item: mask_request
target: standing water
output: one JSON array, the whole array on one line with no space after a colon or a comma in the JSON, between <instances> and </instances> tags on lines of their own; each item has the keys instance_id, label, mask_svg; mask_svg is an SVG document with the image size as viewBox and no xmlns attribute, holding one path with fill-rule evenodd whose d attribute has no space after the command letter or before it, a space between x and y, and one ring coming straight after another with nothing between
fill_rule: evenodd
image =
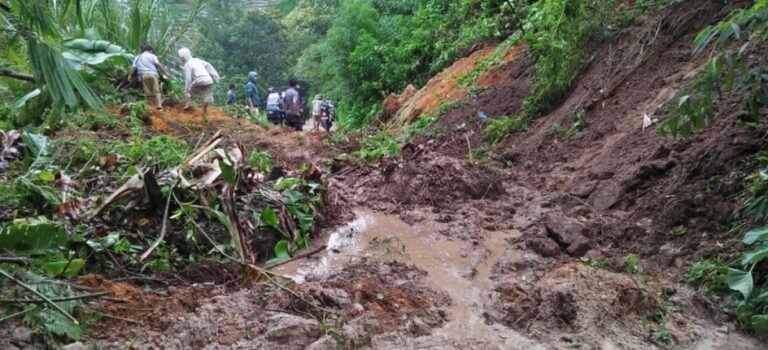
<instances>
[{"instance_id":1,"label":"standing water","mask_svg":"<svg viewBox=\"0 0 768 350\"><path fill-rule=\"evenodd\" d=\"M520 335L509 330L487 325L482 315L484 307L493 289L493 284L490 278L492 265L499 257L519 255L519 251L509 249L506 239L519 237L519 231L488 231L483 243L485 252L479 255L466 253L467 248L474 245L470 242L437 240L436 224L426 221L418 225L409 225L395 216L375 213L365 210L357 210L355 220L329 235L326 249L318 258L300 260L275 268L274 272L293 278L296 283L303 283L307 276L327 276L354 262L362 260L395 260L414 265L428 273L428 280L436 289L444 291L452 298L453 302L448 311L450 321L441 328L433 330L434 336L450 339L481 339L494 345L528 343Z\"/></svg>"}]
</instances>

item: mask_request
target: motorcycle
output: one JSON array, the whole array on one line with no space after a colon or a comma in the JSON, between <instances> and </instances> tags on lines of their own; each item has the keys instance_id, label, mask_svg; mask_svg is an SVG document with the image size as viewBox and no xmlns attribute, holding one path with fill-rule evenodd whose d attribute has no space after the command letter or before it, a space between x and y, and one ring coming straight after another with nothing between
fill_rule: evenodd
<instances>
[{"instance_id":1,"label":"motorcycle","mask_svg":"<svg viewBox=\"0 0 768 350\"><path fill-rule=\"evenodd\" d=\"M320 119L321 119L320 124L326 131L328 133L330 133L335 117L335 109L333 105L330 101L324 101L321 105L320 112L321 110Z\"/></svg>"}]
</instances>

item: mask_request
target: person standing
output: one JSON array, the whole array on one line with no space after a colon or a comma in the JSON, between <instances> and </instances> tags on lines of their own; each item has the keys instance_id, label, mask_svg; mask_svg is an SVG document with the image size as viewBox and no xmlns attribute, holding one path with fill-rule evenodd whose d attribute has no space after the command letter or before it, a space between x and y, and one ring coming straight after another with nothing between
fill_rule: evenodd
<instances>
[{"instance_id":1,"label":"person standing","mask_svg":"<svg viewBox=\"0 0 768 350\"><path fill-rule=\"evenodd\" d=\"M285 91L283 99L283 108L286 114L286 123L298 131L302 131L304 120L302 119L300 105L300 97L297 88L298 84L294 78L289 81L289 88Z\"/></svg>"},{"instance_id":2,"label":"person standing","mask_svg":"<svg viewBox=\"0 0 768 350\"><path fill-rule=\"evenodd\" d=\"M226 104L229 105L233 105L236 101L235 86L234 84L230 84L229 87L229 89L227 93L227 99Z\"/></svg>"},{"instance_id":3,"label":"person standing","mask_svg":"<svg viewBox=\"0 0 768 350\"><path fill-rule=\"evenodd\" d=\"M247 74L247 82L245 90L246 103L250 111L258 118L259 114L259 106L260 102L258 90L256 83L258 76L256 72L252 71Z\"/></svg>"},{"instance_id":4,"label":"person standing","mask_svg":"<svg viewBox=\"0 0 768 350\"><path fill-rule=\"evenodd\" d=\"M220 77L214 68L207 62L198 58L193 58L191 52L188 48L182 48L177 53L184 64L185 92L187 99L184 109L187 110L191 108L192 97L195 95L201 98L203 115L207 117L207 108L209 103L213 102L212 88L214 83L218 83Z\"/></svg>"},{"instance_id":5,"label":"person standing","mask_svg":"<svg viewBox=\"0 0 768 350\"><path fill-rule=\"evenodd\" d=\"M321 108L323 104L323 100L322 95L318 94L315 98L312 103L312 113L314 121L314 125L313 130L318 132L320 127L321 121Z\"/></svg>"},{"instance_id":6,"label":"person standing","mask_svg":"<svg viewBox=\"0 0 768 350\"><path fill-rule=\"evenodd\" d=\"M133 62L131 69L128 76L128 81L132 80L134 75L137 75L141 81L144 93L148 101L154 96L156 105L158 110L162 111L162 96L160 90L160 78L158 69L171 78L172 75L159 61L151 45L145 44L142 47L142 53L137 56Z\"/></svg>"}]
</instances>

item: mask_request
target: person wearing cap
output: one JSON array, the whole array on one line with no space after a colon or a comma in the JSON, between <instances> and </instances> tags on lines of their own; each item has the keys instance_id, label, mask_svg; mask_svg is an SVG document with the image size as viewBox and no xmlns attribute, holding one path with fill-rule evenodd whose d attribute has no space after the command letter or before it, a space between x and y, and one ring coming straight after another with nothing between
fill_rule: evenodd
<instances>
[{"instance_id":1,"label":"person wearing cap","mask_svg":"<svg viewBox=\"0 0 768 350\"><path fill-rule=\"evenodd\" d=\"M258 92L258 88L256 83L258 76L256 72L252 71L247 74L247 83L245 89L245 93L246 103L250 111L258 118L259 112L259 108L260 101Z\"/></svg>"},{"instance_id":2,"label":"person wearing cap","mask_svg":"<svg viewBox=\"0 0 768 350\"><path fill-rule=\"evenodd\" d=\"M204 116L207 116L207 107L213 100L212 88L214 83L218 83L220 77L214 68L207 62L198 58L193 58L191 52L188 48L183 48L178 51L179 58L184 62L185 92L187 99L184 109L186 110L190 108L193 95L199 96L202 103L202 111Z\"/></svg>"}]
</instances>

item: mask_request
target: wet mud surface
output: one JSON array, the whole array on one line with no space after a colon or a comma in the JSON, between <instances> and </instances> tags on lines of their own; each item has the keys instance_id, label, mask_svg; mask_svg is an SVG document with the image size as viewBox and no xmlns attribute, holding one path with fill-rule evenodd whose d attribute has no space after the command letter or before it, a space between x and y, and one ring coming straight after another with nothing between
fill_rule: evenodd
<instances>
[{"instance_id":1,"label":"wet mud surface","mask_svg":"<svg viewBox=\"0 0 768 350\"><path fill-rule=\"evenodd\" d=\"M674 96L690 85L706 58L690 56L690 43L699 30L723 17L729 8L720 2L689 0L637 21L598 47L561 107L535 121L527 133L511 136L495 147L482 143L476 113L482 110L494 118L516 113L527 90L532 67L525 57L509 54L500 66L481 78L484 89L462 106L439 117L433 135L417 137L403 148L402 155L371 164L342 164L328 178L328 198L336 209L313 244L327 246L321 253L274 268L286 280L245 286L232 282L228 271L201 270L224 277L176 288L109 281L92 275L84 283L113 291L117 297L88 306L115 315L89 330L85 339L115 349L324 349L347 348L396 349L766 349L765 344L739 332L730 317L703 301L699 294L679 282L688 262L712 253L713 247L702 242L721 241L720 250L739 243L727 234L725 218L735 208L729 179L746 170L731 160L751 154L764 147L764 141L731 122L740 107L731 101L722 103L713 126L688 140L667 139L641 128L642 115L659 115ZM247 122L214 115L206 122L192 114L181 117L172 106L164 114L151 117L157 131L193 136L188 131L227 129L235 140L269 150L279 163L297 167L304 163L321 164L339 151L325 143L324 133L299 133L279 128L264 130ZM586 129L561 140L553 135L552 124L567 125L575 113L584 112ZM626 273L622 265L627 254L637 254L643 273ZM455 80L431 83L449 94L466 99L466 91L455 91ZM456 66L461 72L492 52L487 48ZM427 99L405 109L408 113L440 103ZM467 156L480 146L489 152L482 161ZM686 226L690 235L673 235L673 227Z\"/></svg>"}]
</instances>

